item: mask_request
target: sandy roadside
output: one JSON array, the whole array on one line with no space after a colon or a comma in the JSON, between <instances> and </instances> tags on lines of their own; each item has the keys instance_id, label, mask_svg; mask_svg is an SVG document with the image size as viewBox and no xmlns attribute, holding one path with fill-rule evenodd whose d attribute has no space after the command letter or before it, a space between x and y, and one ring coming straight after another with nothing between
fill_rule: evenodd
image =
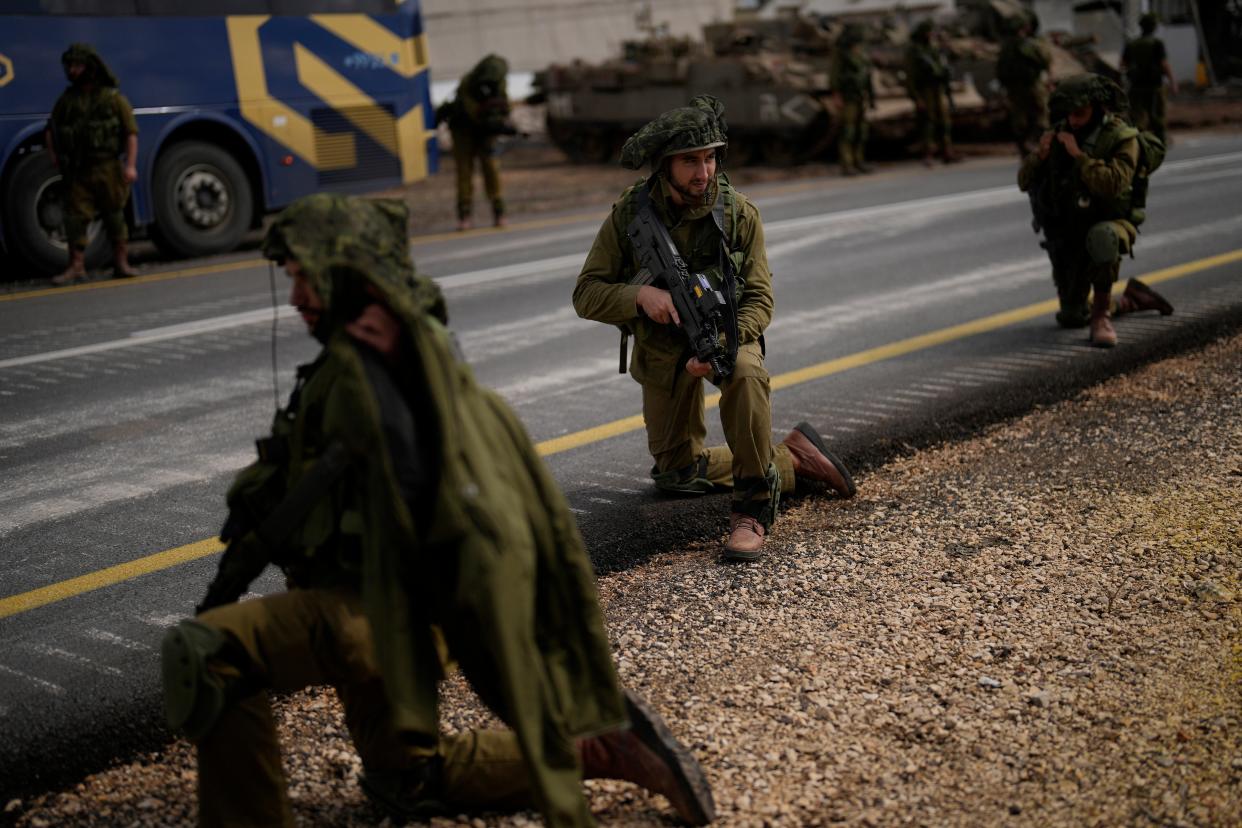
<instances>
[{"instance_id":1,"label":"sandy roadside","mask_svg":"<svg viewBox=\"0 0 1242 828\"><path fill-rule=\"evenodd\" d=\"M1242 544L1242 335L1150 366L970 439L910 455L863 477L855 500L805 498L781 519L761 564L738 567L718 564L715 543L689 548L602 581L601 592L623 680L647 694L699 756L715 786L721 825L912 824L961 825L1236 825L1242 806L1242 610L1238 602ZM190 749L183 743L88 778L73 788L5 805L5 817L19 825L176 825L192 822L195 773ZM359 764L347 741L331 691L291 696L280 709L291 793L299 819L308 826L381 824L354 782ZM622 783L591 782L592 806L604 824L663 824L671 820L665 803ZM485 720L460 685L449 683L446 720L456 728ZM474 819L473 825L524 825L536 820L528 815Z\"/></svg>"}]
</instances>

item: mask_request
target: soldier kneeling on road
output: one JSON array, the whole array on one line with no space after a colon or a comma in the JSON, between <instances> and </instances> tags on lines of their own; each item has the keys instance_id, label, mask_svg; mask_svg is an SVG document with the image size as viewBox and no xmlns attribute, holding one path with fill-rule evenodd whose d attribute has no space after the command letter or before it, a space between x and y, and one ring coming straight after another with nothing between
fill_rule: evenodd
<instances>
[{"instance_id":1,"label":"soldier kneeling on road","mask_svg":"<svg viewBox=\"0 0 1242 828\"><path fill-rule=\"evenodd\" d=\"M652 174L623 192L596 237L577 282L572 301L580 317L622 327L622 371L629 334L637 339L629 371L642 386L642 405L656 488L674 495L701 495L720 488L732 490L730 536L723 553L725 559L744 561L759 559L766 534L775 520L780 494L792 491L798 478L824 483L846 498L856 491L849 472L808 423L800 423L780 445L772 446L769 374L765 366L763 334L773 315L773 294L759 210L732 186L719 166L728 140L721 101L703 94L682 107L663 113L632 136L622 149L622 165L636 170L649 165ZM720 387L720 413L728 446L707 448L703 378Z\"/></svg>"},{"instance_id":2,"label":"soldier kneeling on road","mask_svg":"<svg viewBox=\"0 0 1242 828\"><path fill-rule=\"evenodd\" d=\"M1164 147L1153 134L1141 133L1116 114L1126 109L1125 95L1115 83L1099 75L1083 74L1062 80L1049 100L1053 127L1041 137L1039 147L1025 158L1018 173L1019 188L1030 195L1036 231L1043 231L1060 305L1056 319L1062 327L1090 327L1090 342L1099 347L1115 347L1118 337L1108 317L1133 311L1158 310L1163 316L1173 313L1173 307L1162 295L1132 278L1116 302L1111 299L1112 284L1119 278L1121 255L1132 251L1139 225L1145 218L1147 179L1163 159Z\"/></svg>"},{"instance_id":3,"label":"soldier kneeling on road","mask_svg":"<svg viewBox=\"0 0 1242 828\"><path fill-rule=\"evenodd\" d=\"M316 194L293 204L278 217L263 240L264 255L284 265L292 280L291 301L323 349L313 363L301 367L288 406L276 413L271 436L259 441L259 460L241 472L229 492L230 516L221 537L229 543L198 615L170 629L162 647L165 700L169 723L197 743L200 820L205 826L294 825L268 693L326 684L335 686L364 769L362 787L374 801L398 818L537 807L551 826L584 826L593 823L580 780L595 777L624 779L666 796L685 822L704 825L714 817L710 787L696 761L641 698L618 687L590 564L567 505L517 419L498 396L478 386L455 350L438 288L415 272L408 257L406 207L401 203ZM511 728L440 735L436 683L454 661L486 704ZM236 602L270 561L285 571L288 592Z\"/></svg>"}]
</instances>

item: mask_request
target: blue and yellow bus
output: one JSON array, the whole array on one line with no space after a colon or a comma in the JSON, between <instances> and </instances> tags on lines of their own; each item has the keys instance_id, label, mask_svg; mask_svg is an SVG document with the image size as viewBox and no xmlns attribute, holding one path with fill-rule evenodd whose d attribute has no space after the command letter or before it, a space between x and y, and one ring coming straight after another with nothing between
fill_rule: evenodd
<instances>
[{"instance_id":1,"label":"blue and yellow bus","mask_svg":"<svg viewBox=\"0 0 1242 828\"><path fill-rule=\"evenodd\" d=\"M66 82L59 55L74 41L92 44L120 79L121 91L133 105L139 128L138 178L126 212L132 227L173 255L198 256L230 250L267 213L313 191L367 191L417 181L435 170L437 160L426 43L418 0L3 0L0 11L0 240L8 252L47 273L62 268L68 259L63 234L60 177L44 151L44 124ZM87 263L98 264L107 258L106 241L95 223Z\"/></svg>"}]
</instances>

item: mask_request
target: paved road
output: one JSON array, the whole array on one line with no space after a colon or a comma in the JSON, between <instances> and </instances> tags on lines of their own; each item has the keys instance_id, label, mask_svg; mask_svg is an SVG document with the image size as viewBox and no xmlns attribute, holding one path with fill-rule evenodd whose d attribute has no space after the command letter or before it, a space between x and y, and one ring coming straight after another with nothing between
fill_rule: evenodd
<instances>
[{"instance_id":1,"label":"paved road","mask_svg":"<svg viewBox=\"0 0 1242 828\"><path fill-rule=\"evenodd\" d=\"M283 302L287 279L257 262L206 265L127 283L0 297L0 743L0 794L25 790L96 765L109 755L158 739L158 643L164 628L189 611L211 576L225 487L271 416L275 394L288 394L293 366L314 353L298 319L272 303L273 288ZM1052 326L1047 262L1030 231L1026 201L1013 186L1013 162L995 159L931 171L901 170L858 181L812 180L751 191L763 212L779 310L767 338L778 437L803 418L814 422L851 460L866 465L914 444L952 435L1203 337L1242 319L1242 214L1242 135L1213 135L1180 141L1152 184L1150 219L1124 274L1152 274L1179 309L1173 317L1128 317L1118 324L1123 346L1110 353L1087 348L1083 334ZM720 533L726 508L721 500L659 502L650 495L635 383L616 374L617 338L613 329L577 320L567 300L576 274L603 210L593 215L558 216L507 232L417 240L414 253L421 269L440 278L463 346L481 379L509 398L544 451L579 517L600 571L625 567L670 544ZM255 587L261 592L279 588L270 576Z\"/></svg>"}]
</instances>

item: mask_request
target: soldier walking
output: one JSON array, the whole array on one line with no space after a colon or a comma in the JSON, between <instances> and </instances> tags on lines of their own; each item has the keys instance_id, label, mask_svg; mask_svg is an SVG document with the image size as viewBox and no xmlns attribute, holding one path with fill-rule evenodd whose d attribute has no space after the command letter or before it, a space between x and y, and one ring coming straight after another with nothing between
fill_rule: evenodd
<instances>
[{"instance_id":1,"label":"soldier walking","mask_svg":"<svg viewBox=\"0 0 1242 828\"><path fill-rule=\"evenodd\" d=\"M938 154L946 164L960 159L952 149L951 128L950 69L938 45L934 41L935 27L931 20L924 20L912 31L906 52L905 63L907 91L916 108L916 131L925 165L931 166L934 145L938 147Z\"/></svg>"},{"instance_id":2,"label":"soldier walking","mask_svg":"<svg viewBox=\"0 0 1242 828\"><path fill-rule=\"evenodd\" d=\"M1168 61L1166 47L1154 34L1159 18L1153 13L1146 13L1140 19L1141 36L1127 43L1122 54L1121 69L1127 80L1130 118L1134 126L1141 130L1150 130L1167 144L1166 102L1165 79L1173 95L1178 93L1178 85Z\"/></svg>"},{"instance_id":3,"label":"soldier walking","mask_svg":"<svg viewBox=\"0 0 1242 828\"><path fill-rule=\"evenodd\" d=\"M871 62L866 53L863 30L855 24L847 24L838 38L831 63L830 86L839 113L840 129L838 137L838 158L843 176L850 176L871 172L871 167L865 162L865 150L868 133L866 110L877 108Z\"/></svg>"},{"instance_id":4,"label":"soldier walking","mask_svg":"<svg viewBox=\"0 0 1242 828\"><path fill-rule=\"evenodd\" d=\"M65 203L64 230L69 252L68 268L51 280L55 285L66 285L86 278L85 253L89 224L97 214L113 247L113 277L131 277L137 275L128 262L128 230L124 212L131 185L137 178L138 129L130 103L119 91L119 81L95 50L85 43L74 43L63 53L61 61L70 85L57 99L44 134L52 163L61 170Z\"/></svg>"},{"instance_id":5,"label":"soldier walking","mask_svg":"<svg viewBox=\"0 0 1242 828\"><path fill-rule=\"evenodd\" d=\"M764 364L763 334L773 315L773 294L760 213L751 201L733 188L719 166L728 141L723 104L710 95L694 97L690 105L665 112L633 134L622 148L621 164L630 169L650 168L651 175L623 192L599 230L573 292L573 304L580 317L623 327L622 366L629 334L637 338L629 370L642 387L642 407L656 488L673 495L702 495L719 488L732 489L729 538L722 553L726 560L748 561L760 558L765 537L775 520L780 494L793 490L798 477L823 483L847 498L855 487L844 465L828 451L811 425L802 422L779 446L772 445L769 375ZM668 289L656 284L640 284L638 257L626 231L641 210L650 210L667 231L691 273L702 274L718 290L732 293L738 345L731 372L721 377L692 354ZM721 388L720 414L728 446L707 448L703 378Z\"/></svg>"},{"instance_id":6,"label":"soldier walking","mask_svg":"<svg viewBox=\"0 0 1242 828\"><path fill-rule=\"evenodd\" d=\"M275 414L271 436L259 441L259 460L241 472L228 493L230 516L221 537L229 544L197 616L172 628L164 639L162 664L167 719L197 744L200 821L205 826L294 825L268 693L328 684L335 687L364 770L361 784L370 798L401 821L470 812L538 807L551 827L593 824L580 779L598 777L628 780L667 797L684 821L700 826L714 818L710 788L697 762L639 696L619 689L589 561L567 505L516 417L498 396L478 386L455 351L440 291L412 268L407 250L408 212L403 202L315 194L292 204L274 221L263 242L264 256L283 264L292 281L290 300L323 348L312 364L302 366L288 406ZM457 663L479 696L511 728L440 735L436 684L451 663ZM290 588L284 593L237 602L269 561L281 567Z\"/></svg>"},{"instance_id":7,"label":"soldier walking","mask_svg":"<svg viewBox=\"0 0 1242 828\"><path fill-rule=\"evenodd\" d=\"M1145 177L1138 131L1115 114L1125 109L1125 94L1114 82L1095 74L1081 74L1061 81L1049 100L1054 127L1042 136L1038 148L1025 158L1018 173L1018 187L1030 195L1037 226L1043 230L1060 306L1056 319L1063 328L1089 327L1090 342L1098 347L1114 347L1118 340L1109 315L1156 309L1164 316L1173 313L1173 307L1165 298L1136 279L1130 279L1122 295L1114 303L1111 298L1112 285L1119 277L1121 255L1131 252L1143 214L1141 204L1135 204L1136 172Z\"/></svg>"},{"instance_id":8,"label":"soldier walking","mask_svg":"<svg viewBox=\"0 0 1242 828\"><path fill-rule=\"evenodd\" d=\"M1024 157L1034 149L1043 133L1048 129L1048 85L1046 76L1051 64L1050 50L1043 40L1034 36L1037 19L1024 14L1008 19L1009 35L1002 44L997 63L996 75L1006 92L1012 130L1020 156Z\"/></svg>"},{"instance_id":9,"label":"soldier walking","mask_svg":"<svg viewBox=\"0 0 1242 828\"><path fill-rule=\"evenodd\" d=\"M498 154L498 135L517 133L509 120L510 110L507 88L508 65L504 58L491 53L475 65L459 83L454 100L441 106L437 113L438 120L448 120L452 139L452 151L456 170L458 231L470 229L473 199L473 170L477 160L482 172L485 190L492 207L494 226L499 227L506 225L505 207Z\"/></svg>"}]
</instances>

